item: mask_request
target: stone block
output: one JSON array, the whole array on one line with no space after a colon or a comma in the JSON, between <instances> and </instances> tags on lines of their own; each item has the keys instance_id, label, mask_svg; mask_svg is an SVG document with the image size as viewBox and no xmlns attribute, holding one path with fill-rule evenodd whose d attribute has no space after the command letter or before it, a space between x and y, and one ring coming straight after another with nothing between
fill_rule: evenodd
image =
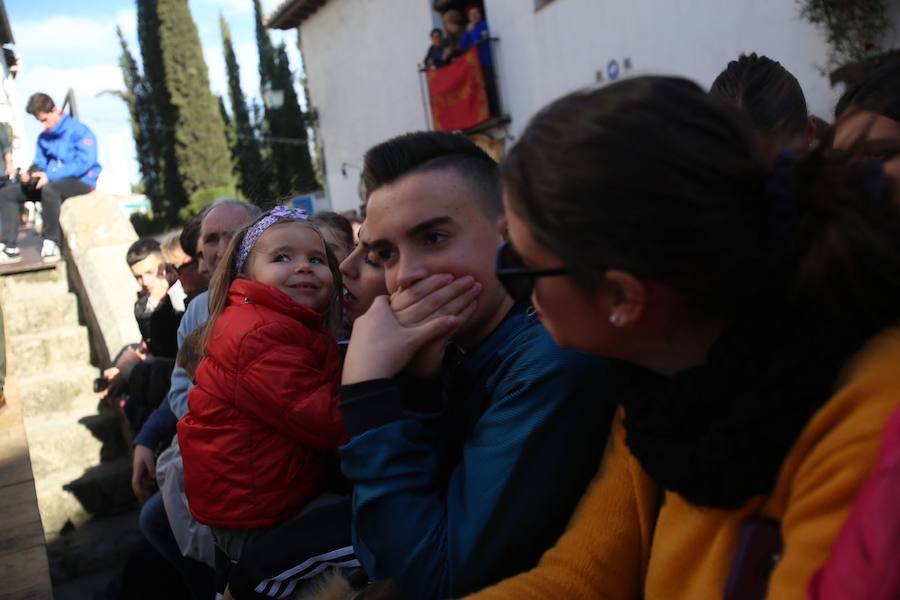
<instances>
[{"instance_id":1,"label":"stone block","mask_svg":"<svg viewBox=\"0 0 900 600\"><path fill-rule=\"evenodd\" d=\"M138 238L133 228L113 199L101 193L93 193L69 199L62 206L60 222L64 237L72 283L82 304L84 317L90 330L94 354L101 364L107 365L123 346L140 340L140 334L133 315L133 307L137 286L125 261L126 249Z\"/></svg>"},{"instance_id":2,"label":"stone block","mask_svg":"<svg viewBox=\"0 0 900 600\"><path fill-rule=\"evenodd\" d=\"M98 463L101 451L102 442L93 436L89 430L75 420L65 427L46 427L38 431L28 430L29 447L34 477L39 481L48 476L68 474L72 479L76 479L88 467Z\"/></svg>"},{"instance_id":3,"label":"stone block","mask_svg":"<svg viewBox=\"0 0 900 600\"><path fill-rule=\"evenodd\" d=\"M61 296L35 297L18 300L12 299L4 300L3 309L6 331L6 335L10 336L32 333L50 328L64 327L78 323L78 309L76 296L70 294L65 294ZM15 352L15 348L11 348L11 352Z\"/></svg>"},{"instance_id":4,"label":"stone block","mask_svg":"<svg viewBox=\"0 0 900 600\"><path fill-rule=\"evenodd\" d=\"M64 262L60 262L54 269L28 272L0 278L0 291L5 299L11 298L15 300L27 298L57 296L69 291L66 266Z\"/></svg>"},{"instance_id":5,"label":"stone block","mask_svg":"<svg viewBox=\"0 0 900 600\"><path fill-rule=\"evenodd\" d=\"M92 383L99 373L96 368L85 366L76 368L66 367L33 375L19 380L19 387L25 419L40 419L50 413L68 411L85 402L92 402L95 408L98 402L92 391Z\"/></svg>"},{"instance_id":6,"label":"stone block","mask_svg":"<svg viewBox=\"0 0 900 600\"><path fill-rule=\"evenodd\" d=\"M108 365L124 346L141 341L141 337L134 315L133 308L137 286L124 260L128 246L107 246L94 248L85 252L77 264L79 297L82 301L83 311L87 325L91 331L92 349L101 365ZM124 275L113 266L120 263L124 270Z\"/></svg>"},{"instance_id":7,"label":"stone block","mask_svg":"<svg viewBox=\"0 0 900 600\"><path fill-rule=\"evenodd\" d=\"M36 333L30 333L11 336L9 341L16 354L15 375L21 377L46 372L47 366L88 365L90 360L87 329L80 326L70 326L54 329L49 329Z\"/></svg>"},{"instance_id":8,"label":"stone block","mask_svg":"<svg viewBox=\"0 0 900 600\"><path fill-rule=\"evenodd\" d=\"M116 200L102 192L93 192L88 194L67 199L61 208L60 225L64 233L66 245L69 251L68 256L76 262L93 248L108 246L128 246L136 240L138 236L130 222L122 212ZM123 254L117 263L125 272L129 272Z\"/></svg>"}]
</instances>

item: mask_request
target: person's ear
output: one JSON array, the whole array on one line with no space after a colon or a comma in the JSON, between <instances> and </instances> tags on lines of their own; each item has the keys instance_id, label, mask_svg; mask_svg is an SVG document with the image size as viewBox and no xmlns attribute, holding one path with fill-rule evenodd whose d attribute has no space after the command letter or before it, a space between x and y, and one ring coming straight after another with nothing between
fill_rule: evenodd
<instances>
[{"instance_id":1,"label":"person's ear","mask_svg":"<svg viewBox=\"0 0 900 600\"><path fill-rule=\"evenodd\" d=\"M605 273L603 285L607 292L605 295L609 321L613 326L621 328L631 326L640 320L646 307L647 299L647 288L641 280L628 272L620 270L610 270Z\"/></svg>"},{"instance_id":2,"label":"person's ear","mask_svg":"<svg viewBox=\"0 0 900 600\"><path fill-rule=\"evenodd\" d=\"M499 237L503 241L508 241L508 221L505 214L499 218L497 222L497 229Z\"/></svg>"}]
</instances>

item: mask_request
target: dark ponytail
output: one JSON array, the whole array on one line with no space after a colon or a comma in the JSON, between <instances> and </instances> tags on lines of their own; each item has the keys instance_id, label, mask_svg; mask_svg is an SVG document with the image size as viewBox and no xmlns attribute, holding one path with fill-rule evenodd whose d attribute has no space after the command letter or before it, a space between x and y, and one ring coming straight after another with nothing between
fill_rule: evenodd
<instances>
[{"instance_id":1,"label":"dark ponytail","mask_svg":"<svg viewBox=\"0 0 900 600\"><path fill-rule=\"evenodd\" d=\"M854 159L851 155L823 148L798 162L790 173L793 199L797 207L797 218L793 234L786 244L776 244L773 262L783 261L790 269L790 281L787 298L797 308L815 307L814 313L831 322L846 319L867 330L878 329L895 320L900 312L900 215L893 197L894 185L884 174L880 161Z\"/></svg>"},{"instance_id":2,"label":"dark ponytail","mask_svg":"<svg viewBox=\"0 0 900 600\"><path fill-rule=\"evenodd\" d=\"M870 329L892 322L900 310L900 217L878 163L859 162L823 149L803 159L779 163L775 173L760 157L753 131L733 111L708 97L697 85L679 78L641 77L563 97L536 114L502 166L501 176L514 212L531 224L536 239L578 273L577 280L588 289L597 283L605 269L616 268L669 285L697 308L730 319L764 301L831 320L843 318Z\"/></svg>"}]
</instances>

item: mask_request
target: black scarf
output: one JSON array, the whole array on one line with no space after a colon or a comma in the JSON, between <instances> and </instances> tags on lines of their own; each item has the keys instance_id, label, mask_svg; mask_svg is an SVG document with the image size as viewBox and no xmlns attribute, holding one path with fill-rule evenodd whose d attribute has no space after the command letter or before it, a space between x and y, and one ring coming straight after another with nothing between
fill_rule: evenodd
<instances>
[{"instance_id":1,"label":"black scarf","mask_svg":"<svg viewBox=\"0 0 900 600\"><path fill-rule=\"evenodd\" d=\"M612 382L626 410L626 444L648 474L665 489L676 492L692 504L718 508L740 507L750 497L771 492L786 455L811 416L832 396L835 379L842 365L877 329L860 330L838 323L823 323L770 310L732 325L710 350L706 364L669 378L623 363L615 363L611 369Z\"/></svg>"}]
</instances>

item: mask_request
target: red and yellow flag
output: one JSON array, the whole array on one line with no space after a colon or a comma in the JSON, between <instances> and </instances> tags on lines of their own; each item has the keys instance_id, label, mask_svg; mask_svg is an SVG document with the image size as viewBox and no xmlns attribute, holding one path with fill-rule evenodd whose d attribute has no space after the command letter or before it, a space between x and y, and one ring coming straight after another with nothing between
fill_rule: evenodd
<instances>
[{"instance_id":1,"label":"red and yellow flag","mask_svg":"<svg viewBox=\"0 0 900 600\"><path fill-rule=\"evenodd\" d=\"M473 47L446 66L436 69L428 69L427 74L434 129L441 131L450 131L470 128L487 120L490 116L483 73L478 54L477 47Z\"/></svg>"}]
</instances>

